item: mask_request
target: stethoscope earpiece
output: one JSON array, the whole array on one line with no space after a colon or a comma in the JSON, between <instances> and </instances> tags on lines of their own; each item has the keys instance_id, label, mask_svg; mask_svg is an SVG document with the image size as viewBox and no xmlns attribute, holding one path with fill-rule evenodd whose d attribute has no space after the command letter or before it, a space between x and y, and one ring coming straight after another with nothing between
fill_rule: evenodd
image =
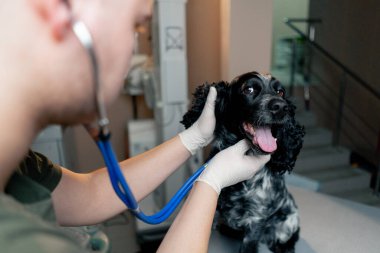
<instances>
[{"instance_id":1,"label":"stethoscope earpiece","mask_svg":"<svg viewBox=\"0 0 380 253\"><path fill-rule=\"evenodd\" d=\"M72 29L74 33L83 47L85 48L90 60L91 65L92 69L92 77L94 84L95 91L96 97L95 96L96 101L95 101L98 114L98 120L97 125L98 123L99 130L103 135L107 135L109 133L108 124L109 126L109 121L107 117L106 110L102 93L100 88L100 84L99 69L93 41L91 34L89 30L85 24L81 21L74 21L72 25Z\"/></svg>"}]
</instances>

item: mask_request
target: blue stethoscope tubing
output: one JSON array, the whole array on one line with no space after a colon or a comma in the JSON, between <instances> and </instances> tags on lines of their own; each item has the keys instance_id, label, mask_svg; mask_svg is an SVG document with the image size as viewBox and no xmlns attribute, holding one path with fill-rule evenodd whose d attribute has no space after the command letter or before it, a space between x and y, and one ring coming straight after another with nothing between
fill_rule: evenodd
<instances>
[{"instance_id":1,"label":"blue stethoscope tubing","mask_svg":"<svg viewBox=\"0 0 380 253\"><path fill-rule=\"evenodd\" d=\"M117 195L125 204L136 217L145 222L151 224L158 224L168 219L192 187L195 181L205 168L207 163L200 167L185 183L166 205L163 209L155 214L149 216L144 214L141 210L134 196L127 183L121 170L110 143L110 132L108 128L109 121L107 117L104 103L100 87L99 71L96 54L93 45L93 40L90 32L87 27L82 21L77 20L72 23L72 28L79 41L86 50L88 54L92 69L93 78L96 95L95 99L99 118L98 122L99 130L91 126L87 126L87 129L95 141L102 155L107 168L112 186Z\"/></svg>"},{"instance_id":2,"label":"blue stethoscope tubing","mask_svg":"<svg viewBox=\"0 0 380 253\"><path fill-rule=\"evenodd\" d=\"M113 188L116 193L121 200L135 216L146 223L151 224L158 224L163 222L168 219L191 189L195 181L206 167L207 163L201 166L185 183L165 206L158 212L152 215L147 215L143 213L138 204L121 170L114 153L112 147L110 143L110 135L106 136L103 136L96 142L99 149L103 156L109 175Z\"/></svg>"}]
</instances>

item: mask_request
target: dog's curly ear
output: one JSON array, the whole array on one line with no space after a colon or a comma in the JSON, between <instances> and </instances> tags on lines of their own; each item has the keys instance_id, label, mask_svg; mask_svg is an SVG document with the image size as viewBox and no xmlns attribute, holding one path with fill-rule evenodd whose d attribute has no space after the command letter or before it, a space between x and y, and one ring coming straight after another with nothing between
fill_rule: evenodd
<instances>
[{"instance_id":1,"label":"dog's curly ear","mask_svg":"<svg viewBox=\"0 0 380 253\"><path fill-rule=\"evenodd\" d=\"M186 127L184 128L189 128L200 116L204 107L210 87L215 87L217 91L217 95L215 107L215 111L216 121L222 116L225 109L226 102L225 102L229 95L227 87L228 87L228 83L221 81L223 82L209 84L207 83L197 87L196 91L193 93L193 97L191 107L187 113L183 117L181 123Z\"/></svg>"},{"instance_id":2,"label":"dog's curly ear","mask_svg":"<svg viewBox=\"0 0 380 253\"><path fill-rule=\"evenodd\" d=\"M267 165L271 171L281 174L292 171L295 165L296 160L299 153L302 147L303 143L303 138L305 134L304 126L302 126L296 121L294 116L296 107L289 101L287 100L290 110L291 120L284 124L282 128L278 130L277 135L277 148L276 153L272 154L270 162Z\"/></svg>"}]
</instances>

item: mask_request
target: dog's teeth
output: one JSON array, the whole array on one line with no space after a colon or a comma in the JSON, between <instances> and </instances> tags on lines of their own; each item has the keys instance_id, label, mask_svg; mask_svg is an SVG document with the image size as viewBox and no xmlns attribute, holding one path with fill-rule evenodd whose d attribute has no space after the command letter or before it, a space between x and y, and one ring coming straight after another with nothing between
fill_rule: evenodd
<instances>
[{"instance_id":1,"label":"dog's teeth","mask_svg":"<svg viewBox=\"0 0 380 253\"><path fill-rule=\"evenodd\" d=\"M277 138L273 138L275 139L276 142L277 140Z\"/></svg>"}]
</instances>

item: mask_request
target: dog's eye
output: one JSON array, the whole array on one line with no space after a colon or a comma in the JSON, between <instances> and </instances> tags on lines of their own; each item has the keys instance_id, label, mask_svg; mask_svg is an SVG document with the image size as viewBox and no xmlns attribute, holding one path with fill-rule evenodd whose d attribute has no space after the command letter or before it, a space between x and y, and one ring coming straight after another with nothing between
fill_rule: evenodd
<instances>
[{"instance_id":1,"label":"dog's eye","mask_svg":"<svg viewBox=\"0 0 380 253\"><path fill-rule=\"evenodd\" d=\"M243 92L245 95L252 94L254 92L254 88L252 87L248 87L244 88Z\"/></svg>"},{"instance_id":2,"label":"dog's eye","mask_svg":"<svg viewBox=\"0 0 380 253\"><path fill-rule=\"evenodd\" d=\"M286 92L282 89L278 90L277 91L277 95L281 97L284 97L285 93Z\"/></svg>"}]
</instances>

